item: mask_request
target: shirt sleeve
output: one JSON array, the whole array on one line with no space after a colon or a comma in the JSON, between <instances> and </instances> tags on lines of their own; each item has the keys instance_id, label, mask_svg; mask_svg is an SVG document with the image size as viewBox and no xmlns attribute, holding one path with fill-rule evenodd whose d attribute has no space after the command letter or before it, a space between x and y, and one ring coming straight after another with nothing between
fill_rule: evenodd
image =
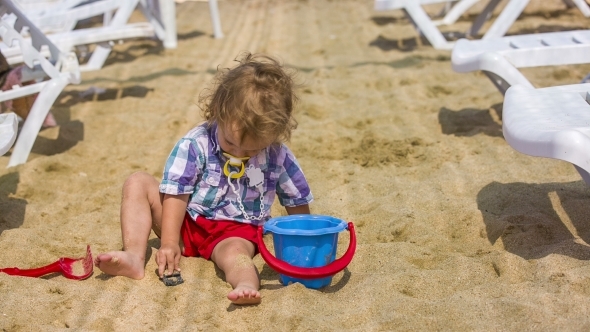
<instances>
[{"instance_id":1,"label":"shirt sleeve","mask_svg":"<svg viewBox=\"0 0 590 332\"><path fill-rule=\"evenodd\" d=\"M277 196L281 205L290 207L304 205L314 200L308 183L299 164L291 151L287 147L283 145L283 149L285 150L284 159L282 163L282 170L277 183Z\"/></svg>"},{"instance_id":2,"label":"shirt sleeve","mask_svg":"<svg viewBox=\"0 0 590 332\"><path fill-rule=\"evenodd\" d=\"M201 174L201 166L204 162L204 157L201 151L197 146L195 140L187 138L183 138L175 145L168 158L165 167L162 180L159 187L161 193L173 195L190 194L194 192L196 183Z\"/></svg>"}]
</instances>

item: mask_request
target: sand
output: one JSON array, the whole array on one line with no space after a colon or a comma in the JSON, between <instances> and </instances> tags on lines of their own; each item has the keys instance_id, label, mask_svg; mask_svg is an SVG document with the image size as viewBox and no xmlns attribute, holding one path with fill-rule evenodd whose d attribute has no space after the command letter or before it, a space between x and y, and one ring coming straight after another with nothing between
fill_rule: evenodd
<instances>
[{"instance_id":1,"label":"sand","mask_svg":"<svg viewBox=\"0 0 590 332\"><path fill-rule=\"evenodd\" d=\"M570 163L526 156L513 150L502 137L502 96L482 73L457 74L451 68L449 51L436 50L419 37L400 11L374 12L371 0L248 1L226 0L218 2L225 38L214 40L206 1L177 3L178 49L166 50L155 40L139 40L119 44L102 70L83 73L81 85L67 86L52 108L59 126L41 131L26 164L6 169L10 154L0 157L0 267L36 268L62 257L84 257L87 243L94 254L120 248L119 204L123 180L134 171L145 171L160 179L165 159L176 140L202 119L197 104L199 92L207 87L217 68L230 66L241 51L262 52L278 57L297 72L302 84L297 114L299 125L289 144L302 165L316 199L311 208L314 213L334 216L355 223L359 245L352 263L323 290L311 290L299 284L281 285L276 274L258 255L253 261L261 273L263 301L259 306L235 307L225 297L230 288L212 262L197 258L181 259L183 285L167 287L157 278L154 257L160 241L151 234L145 278L139 281L105 275L96 269L89 279L75 282L55 273L40 279L0 275L0 329L7 331L50 331L70 329L82 331L236 331L285 330L292 331L485 330L586 331L590 329L590 227L586 219L590 212L590 192ZM576 9L567 9L560 0L533 0L509 32L513 34L588 28L588 20ZM527 69L522 71L536 87L578 83L590 70L590 64ZM469 14L444 31L464 31L474 16ZM348 232L339 235L339 255L348 247ZM286 213L276 204L272 209L275 217Z\"/></svg>"}]
</instances>

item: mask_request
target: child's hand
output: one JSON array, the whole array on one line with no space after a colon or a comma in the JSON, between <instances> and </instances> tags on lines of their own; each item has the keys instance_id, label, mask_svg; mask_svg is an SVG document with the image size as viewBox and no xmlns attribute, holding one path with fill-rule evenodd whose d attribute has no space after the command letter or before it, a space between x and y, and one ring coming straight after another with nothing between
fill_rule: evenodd
<instances>
[{"instance_id":1,"label":"child's hand","mask_svg":"<svg viewBox=\"0 0 590 332\"><path fill-rule=\"evenodd\" d=\"M158 272L160 279L166 274L171 274L176 271L180 271L179 264L181 256L181 250L179 244L162 244L156 255L156 262L158 265Z\"/></svg>"}]
</instances>

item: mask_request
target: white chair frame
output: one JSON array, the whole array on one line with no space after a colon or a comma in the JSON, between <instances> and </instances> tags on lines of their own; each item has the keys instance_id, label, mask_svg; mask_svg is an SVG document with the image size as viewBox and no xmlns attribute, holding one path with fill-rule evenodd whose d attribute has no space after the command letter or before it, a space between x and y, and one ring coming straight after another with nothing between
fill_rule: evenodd
<instances>
[{"instance_id":1,"label":"white chair frame","mask_svg":"<svg viewBox=\"0 0 590 332\"><path fill-rule=\"evenodd\" d=\"M574 31L567 31L509 36L485 40L474 40L460 39L453 49L451 57L452 68L457 72L462 73L476 71L483 71L491 80L501 93L505 93L510 86L518 84L531 88L535 87L517 68L562 65L569 65L590 63L590 30L576 30Z\"/></svg>"},{"instance_id":2,"label":"white chair frame","mask_svg":"<svg viewBox=\"0 0 590 332\"><path fill-rule=\"evenodd\" d=\"M375 10L403 10L406 15L420 34L424 35L433 47L437 49L451 49L455 46L453 41L448 41L437 26L453 24L462 14L481 0L375 0ZM482 39L490 39L504 36L520 15L528 4L530 0L508 0L508 2L499 15L482 37ZM492 13L502 0L488 0L487 4L480 14L476 17L469 30L465 32L466 37L477 35L484 23L488 20ZM435 20L431 19L422 6L436 3L441 3L454 4L442 20ZM586 17L590 17L590 6L582 0L562 0L569 6L577 6Z\"/></svg>"},{"instance_id":3,"label":"white chair frame","mask_svg":"<svg viewBox=\"0 0 590 332\"><path fill-rule=\"evenodd\" d=\"M76 56L72 53L64 53L56 46L9 0L0 0L0 36L6 47L19 47L22 55L22 61L26 66L22 73L23 81L46 79L27 86L16 86L9 90L0 92L0 102L38 93L38 94L17 138L8 165L10 167L25 163L44 120L56 99L68 84L78 84L80 80L80 73ZM24 28L31 37L28 41L22 36Z\"/></svg>"}]
</instances>

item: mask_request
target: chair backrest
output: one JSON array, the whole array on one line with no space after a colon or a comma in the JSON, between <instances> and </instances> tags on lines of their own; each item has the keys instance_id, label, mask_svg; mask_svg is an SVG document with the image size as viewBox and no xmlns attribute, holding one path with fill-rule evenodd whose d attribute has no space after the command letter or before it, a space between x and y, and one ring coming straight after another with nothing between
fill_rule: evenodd
<instances>
[{"instance_id":1,"label":"chair backrest","mask_svg":"<svg viewBox=\"0 0 590 332\"><path fill-rule=\"evenodd\" d=\"M7 53L12 50L17 50L24 66L14 69L16 74L19 70L22 76L17 78L18 81L23 82L35 79L33 84L21 86L17 85L0 92L0 101L6 101L30 95L37 94L24 122L13 149L8 168L26 162L39 131L49 113L51 107L65 86L72 83L80 83L80 73L77 58L73 53L64 53L57 47L9 0L0 0L0 35L3 46L0 50L7 59ZM17 56L13 54L12 59L13 63Z\"/></svg>"},{"instance_id":2,"label":"chair backrest","mask_svg":"<svg viewBox=\"0 0 590 332\"><path fill-rule=\"evenodd\" d=\"M110 13L128 4L134 7L138 3L129 1L111 0L95 0L91 1L85 0L61 0L44 6L39 9L33 8L25 10L22 4L18 5L27 16L39 29L45 33L51 33L69 31L73 30L80 21L105 14L105 19L108 20Z\"/></svg>"},{"instance_id":3,"label":"chair backrest","mask_svg":"<svg viewBox=\"0 0 590 332\"><path fill-rule=\"evenodd\" d=\"M0 36L6 47L0 50L8 60L12 56L4 52L10 53L9 49L18 50L17 56L22 57L22 63L32 70L38 70L38 66L48 77L53 78L61 77L62 73L67 73L71 75L72 82L79 82L80 79L77 60L73 54L65 54L56 46L9 0L0 0ZM14 64L14 59L8 63ZM24 36L29 35L30 39Z\"/></svg>"},{"instance_id":4,"label":"chair backrest","mask_svg":"<svg viewBox=\"0 0 590 332\"><path fill-rule=\"evenodd\" d=\"M19 46L23 57L23 62L30 68L34 68L38 63L50 77L55 77L59 76L59 70L47 59L41 53L42 48L47 48L49 60L54 61L58 67L61 60L61 53L59 49L23 15L19 13L12 3L2 0L0 10L0 16L2 16L0 32L0 36L3 42L9 47ZM28 33L31 37L32 43L27 42L22 35Z\"/></svg>"},{"instance_id":5,"label":"chair backrest","mask_svg":"<svg viewBox=\"0 0 590 332\"><path fill-rule=\"evenodd\" d=\"M18 50L18 55L22 61L28 68L27 72L29 76L41 78L45 76L54 79L67 75L70 82L75 83L80 83L80 73L78 69L78 61L74 54L66 54L62 52L9 0L0 0L0 36L5 47L0 49L5 57L9 57L3 52L6 50ZM34 84L11 91L4 91L0 93L0 101L12 99L39 92L42 87L42 84ZM31 37L29 38L22 36L27 34Z\"/></svg>"},{"instance_id":6,"label":"chair backrest","mask_svg":"<svg viewBox=\"0 0 590 332\"><path fill-rule=\"evenodd\" d=\"M176 16L174 2L170 0L60 0L39 10L31 9L24 12L41 31L48 33L66 33L74 30L79 22L86 19L99 16L103 16L103 27L109 27L113 29L126 29L131 16L135 9L139 9L150 24L154 34L161 40L166 48L173 48L177 47L176 24Z\"/></svg>"}]
</instances>

